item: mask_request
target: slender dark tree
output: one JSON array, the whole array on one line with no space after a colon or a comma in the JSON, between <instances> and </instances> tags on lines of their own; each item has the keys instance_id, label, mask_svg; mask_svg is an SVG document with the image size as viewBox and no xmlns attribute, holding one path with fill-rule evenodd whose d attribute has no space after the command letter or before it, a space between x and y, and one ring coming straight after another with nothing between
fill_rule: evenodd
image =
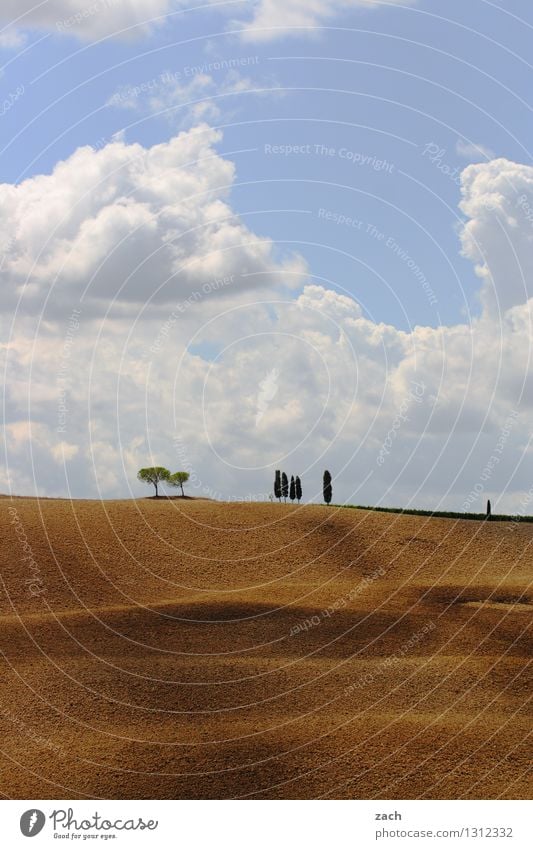
<instances>
[{"instance_id":1,"label":"slender dark tree","mask_svg":"<svg viewBox=\"0 0 533 849\"><path fill-rule=\"evenodd\" d=\"M332 499L332 480L330 472L326 470L323 477L323 495L325 503L329 505Z\"/></svg>"},{"instance_id":2,"label":"slender dark tree","mask_svg":"<svg viewBox=\"0 0 533 849\"><path fill-rule=\"evenodd\" d=\"M293 502L296 498L296 491L295 480L294 476L291 476L290 485L290 500Z\"/></svg>"},{"instance_id":3,"label":"slender dark tree","mask_svg":"<svg viewBox=\"0 0 533 849\"><path fill-rule=\"evenodd\" d=\"M288 479L286 473L282 472L282 496L286 502L287 498L289 494L289 484Z\"/></svg>"},{"instance_id":4,"label":"slender dark tree","mask_svg":"<svg viewBox=\"0 0 533 849\"><path fill-rule=\"evenodd\" d=\"M282 491L281 486L281 474L280 470L276 470L275 474L274 491L274 495L280 502L281 500Z\"/></svg>"},{"instance_id":5,"label":"slender dark tree","mask_svg":"<svg viewBox=\"0 0 533 849\"><path fill-rule=\"evenodd\" d=\"M296 476L295 482L295 486L296 496L298 503L300 503L302 496L302 490L301 481L299 477L300 476Z\"/></svg>"},{"instance_id":6,"label":"slender dark tree","mask_svg":"<svg viewBox=\"0 0 533 849\"><path fill-rule=\"evenodd\" d=\"M487 520L490 520L492 515L492 511L491 502L489 499L487 502L487 508L486 512Z\"/></svg>"}]
</instances>

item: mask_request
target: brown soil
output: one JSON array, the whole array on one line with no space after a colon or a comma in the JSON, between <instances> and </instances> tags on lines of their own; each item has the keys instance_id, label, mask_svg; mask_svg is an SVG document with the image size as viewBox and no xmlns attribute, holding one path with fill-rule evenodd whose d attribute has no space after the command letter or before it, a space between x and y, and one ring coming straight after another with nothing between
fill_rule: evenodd
<instances>
[{"instance_id":1,"label":"brown soil","mask_svg":"<svg viewBox=\"0 0 533 849\"><path fill-rule=\"evenodd\" d=\"M225 504L176 498L119 502L1 499L0 571L3 581L0 611L0 793L11 798L529 798L531 794L528 702L530 692L532 525L446 520L308 506Z\"/></svg>"}]
</instances>

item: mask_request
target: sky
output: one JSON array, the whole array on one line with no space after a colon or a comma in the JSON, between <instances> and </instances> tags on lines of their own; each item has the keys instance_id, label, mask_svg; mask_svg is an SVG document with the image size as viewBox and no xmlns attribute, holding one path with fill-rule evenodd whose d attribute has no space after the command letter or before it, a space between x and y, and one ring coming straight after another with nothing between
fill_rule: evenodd
<instances>
[{"instance_id":1,"label":"sky","mask_svg":"<svg viewBox=\"0 0 533 849\"><path fill-rule=\"evenodd\" d=\"M301 477L305 501L320 500L323 469L333 473L334 502L482 512L489 497L499 512L533 513L532 446L531 299L533 295L533 188L530 50L533 10L528 0L388 0L246 0L214 3L173 0L3 0L0 9L0 247L4 441L0 467L0 491L13 494L105 498L147 495L136 470L153 464L190 472L188 494L219 499L268 500L276 468Z\"/></svg>"}]
</instances>

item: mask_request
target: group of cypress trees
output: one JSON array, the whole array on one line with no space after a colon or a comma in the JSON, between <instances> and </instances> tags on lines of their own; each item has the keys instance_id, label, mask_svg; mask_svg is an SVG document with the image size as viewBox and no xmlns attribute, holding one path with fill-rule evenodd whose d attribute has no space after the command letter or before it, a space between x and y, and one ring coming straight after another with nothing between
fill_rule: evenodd
<instances>
[{"instance_id":1,"label":"group of cypress trees","mask_svg":"<svg viewBox=\"0 0 533 849\"><path fill-rule=\"evenodd\" d=\"M281 502L282 497L286 503L288 496L291 501L297 500L299 504L302 497L302 488L299 476L291 476L290 485L285 471L282 474L280 470L276 470L274 486L274 496ZM323 492L324 502L329 505L332 499L332 477L329 471L325 470L323 477Z\"/></svg>"},{"instance_id":2,"label":"group of cypress trees","mask_svg":"<svg viewBox=\"0 0 533 849\"><path fill-rule=\"evenodd\" d=\"M280 502L282 497L286 503L287 497L289 497L291 501L298 500L299 504L302 497L302 488L299 476L291 476L290 485L289 484L288 478L285 472L281 473L280 470L276 470L274 486L274 495Z\"/></svg>"}]
</instances>

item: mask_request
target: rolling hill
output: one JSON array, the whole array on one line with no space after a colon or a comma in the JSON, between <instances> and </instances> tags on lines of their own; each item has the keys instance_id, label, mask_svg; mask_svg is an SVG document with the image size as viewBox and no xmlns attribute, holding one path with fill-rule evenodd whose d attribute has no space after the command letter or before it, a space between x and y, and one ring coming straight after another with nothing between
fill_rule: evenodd
<instances>
[{"instance_id":1,"label":"rolling hill","mask_svg":"<svg viewBox=\"0 0 533 849\"><path fill-rule=\"evenodd\" d=\"M533 528L532 524L474 522L311 506L207 502L191 500L88 501L0 499L1 543L0 663L1 793L10 798L531 798L529 732Z\"/></svg>"}]
</instances>

